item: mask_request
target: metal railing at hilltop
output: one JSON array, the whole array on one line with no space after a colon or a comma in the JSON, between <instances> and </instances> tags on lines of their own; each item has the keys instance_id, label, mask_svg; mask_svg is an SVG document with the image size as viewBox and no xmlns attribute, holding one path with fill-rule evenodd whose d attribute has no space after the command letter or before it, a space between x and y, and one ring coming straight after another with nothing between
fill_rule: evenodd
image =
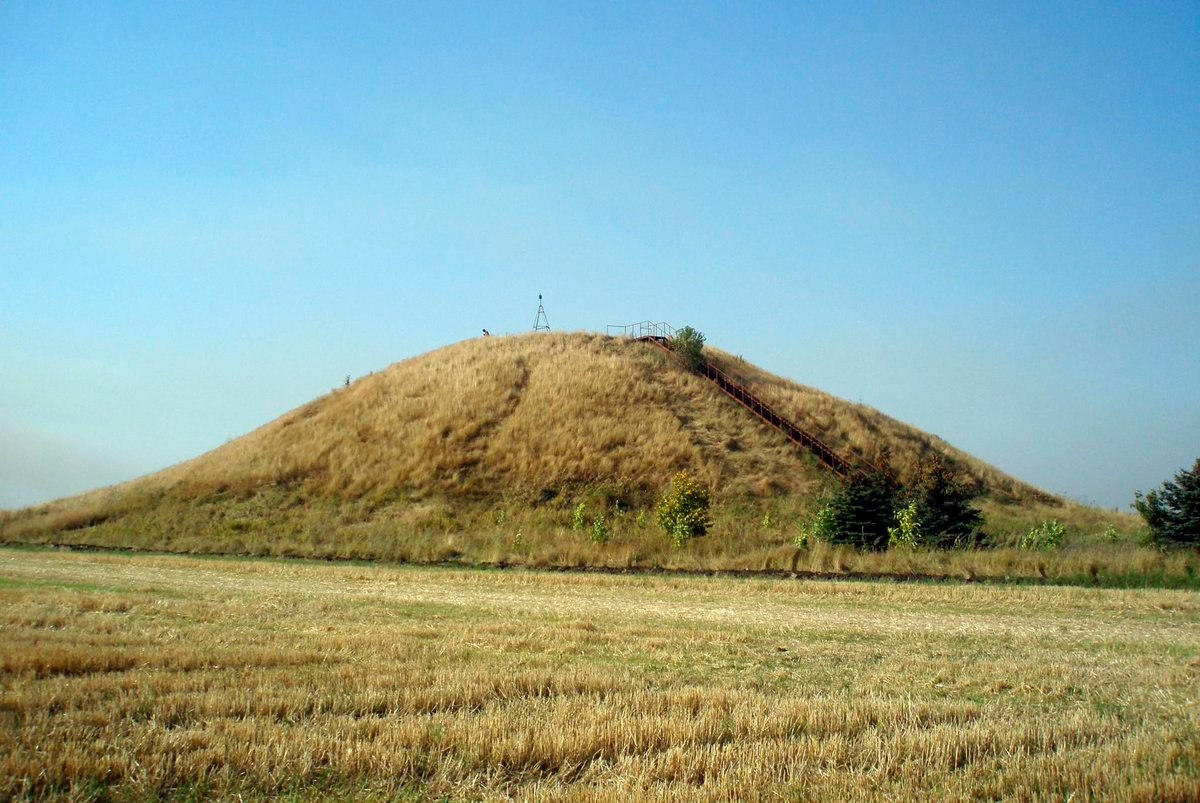
<instances>
[{"instance_id":1,"label":"metal railing at hilltop","mask_svg":"<svg viewBox=\"0 0 1200 803\"><path fill-rule=\"evenodd\" d=\"M608 325L607 334L611 337L624 337L634 339L644 339L669 340L674 337L675 329L665 322L653 322L648 320L632 324L624 325Z\"/></svg>"}]
</instances>

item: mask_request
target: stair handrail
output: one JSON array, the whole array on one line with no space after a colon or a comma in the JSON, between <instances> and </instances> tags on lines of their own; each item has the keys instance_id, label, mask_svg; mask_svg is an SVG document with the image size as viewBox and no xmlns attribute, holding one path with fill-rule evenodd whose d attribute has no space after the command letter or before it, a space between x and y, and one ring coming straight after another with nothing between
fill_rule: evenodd
<instances>
[{"instance_id":1,"label":"stair handrail","mask_svg":"<svg viewBox=\"0 0 1200 803\"><path fill-rule=\"evenodd\" d=\"M727 393L769 424L782 432L793 441L815 453L830 468L843 477L861 469L842 457L819 439L776 411L736 379L719 368L706 358L699 369L714 378L732 387L737 393Z\"/></svg>"},{"instance_id":2,"label":"stair handrail","mask_svg":"<svg viewBox=\"0 0 1200 803\"><path fill-rule=\"evenodd\" d=\"M697 368L697 372L714 382L720 390L799 446L813 453L821 462L844 479L852 474L866 472L874 468L868 463L854 463L844 458L816 437L776 411L733 377L720 369L708 359L704 359ZM665 327L665 329L648 328L637 330L643 334L627 336L652 343L658 347L670 352L669 340L674 331L664 324L652 324L651 327ZM660 331L671 331L671 336L659 335ZM630 329L650 323L645 323L630 325Z\"/></svg>"}]
</instances>

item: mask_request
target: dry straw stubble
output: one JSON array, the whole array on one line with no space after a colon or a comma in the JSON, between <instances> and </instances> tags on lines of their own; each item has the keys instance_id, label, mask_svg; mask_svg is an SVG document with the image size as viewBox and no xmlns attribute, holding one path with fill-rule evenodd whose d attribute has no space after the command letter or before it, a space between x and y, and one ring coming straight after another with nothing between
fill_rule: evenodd
<instances>
[{"instance_id":1,"label":"dry straw stubble","mask_svg":"<svg viewBox=\"0 0 1200 803\"><path fill-rule=\"evenodd\" d=\"M304 796L562 799L735 799L1089 798L1186 799L1198 784L1200 604L1187 592L578 576L0 551L0 620L6 633L0 648L0 795Z\"/></svg>"}]
</instances>

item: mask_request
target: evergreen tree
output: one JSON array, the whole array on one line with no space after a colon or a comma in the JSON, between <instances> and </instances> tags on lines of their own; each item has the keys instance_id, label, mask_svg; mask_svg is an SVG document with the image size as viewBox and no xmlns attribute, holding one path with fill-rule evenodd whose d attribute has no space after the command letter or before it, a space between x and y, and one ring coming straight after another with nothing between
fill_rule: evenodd
<instances>
[{"instance_id":1,"label":"evergreen tree","mask_svg":"<svg viewBox=\"0 0 1200 803\"><path fill-rule=\"evenodd\" d=\"M1161 489L1151 490L1144 495L1140 492L1135 493L1134 507L1142 516L1150 528L1155 543L1164 547L1176 546L1200 547L1200 458L1189 471L1181 469L1175 476L1174 481L1165 481Z\"/></svg>"},{"instance_id":2,"label":"evergreen tree","mask_svg":"<svg viewBox=\"0 0 1200 803\"><path fill-rule=\"evenodd\" d=\"M895 475L886 464L879 470L854 474L843 483L829 504L834 526L831 542L849 544L863 549L880 550L887 548L889 540L889 528L894 524L900 487Z\"/></svg>"},{"instance_id":3,"label":"evergreen tree","mask_svg":"<svg viewBox=\"0 0 1200 803\"><path fill-rule=\"evenodd\" d=\"M941 548L959 548L975 546L983 519L981 513L970 504L979 493L959 479L943 457L936 453L931 457L920 462L915 480L907 495L908 500L917 505L917 525L923 544Z\"/></svg>"}]
</instances>

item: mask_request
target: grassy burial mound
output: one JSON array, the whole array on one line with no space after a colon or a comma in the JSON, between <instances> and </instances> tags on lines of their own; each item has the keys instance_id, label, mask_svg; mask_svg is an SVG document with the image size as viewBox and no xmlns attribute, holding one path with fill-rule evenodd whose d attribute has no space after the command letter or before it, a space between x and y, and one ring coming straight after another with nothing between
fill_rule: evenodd
<instances>
[{"instance_id":1,"label":"grassy burial mound","mask_svg":"<svg viewBox=\"0 0 1200 803\"><path fill-rule=\"evenodd\" d=\"M196 459L129 483L0 516L0 539L11 542L52 542L192 551L420 560L447 559L565 564L676 565L758 568L777 560L838 480L816 460L664 351L646 343L586 334L533 334L462 342L398 363L320 398ZM1130 520L1060 501L928 435L867 407L786 380L712 349L708 359L830 447L853 459L868 459L886 450L902 482L910 478L921 461L937 453L976 491L994 537L1008 537L1051 513L1082 531L1134 526ZM711 536L672 552L654 526L654 502L682 469L712 491Z\"/></svg>"}]
</instances>

